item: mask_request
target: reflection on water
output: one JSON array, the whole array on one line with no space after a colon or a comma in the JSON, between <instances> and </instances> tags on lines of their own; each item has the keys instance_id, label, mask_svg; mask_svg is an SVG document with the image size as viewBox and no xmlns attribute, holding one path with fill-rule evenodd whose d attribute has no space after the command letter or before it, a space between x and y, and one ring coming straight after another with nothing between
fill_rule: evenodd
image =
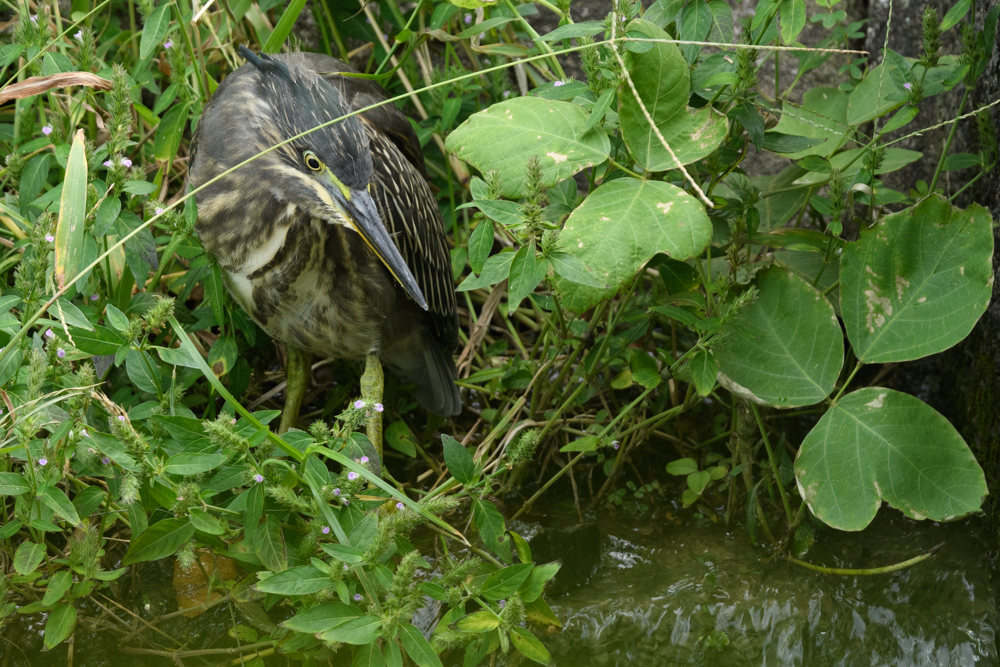
<instances>
[{"instance_id":1,"label":"reflection on water","mask_svg":"<svg viewBox=\"0 0 1000 667\"><path fill-rule=\"evenodd\" d=\"M764 551L751 545L742 528L731 531L708 521L685 525L657 520L630 520L621 516L597 518L602 539L600 563L588 581L551 600L552 607L565 623L564 631L545 640L558 666L751 665L757 666L998 665L994 626L998 618L990 585L986 527L975 518L949 524L908 521L895 511L883 510L869 529L861 533L820 532L807 560L829 566L859 568L887 565L913 557L942 541L947 543L932 559L892 575L845 577L818 574L783 561L763 563ZM547 528L559 523L550 517L541 521Z\"/></svg>"}]
</instances>

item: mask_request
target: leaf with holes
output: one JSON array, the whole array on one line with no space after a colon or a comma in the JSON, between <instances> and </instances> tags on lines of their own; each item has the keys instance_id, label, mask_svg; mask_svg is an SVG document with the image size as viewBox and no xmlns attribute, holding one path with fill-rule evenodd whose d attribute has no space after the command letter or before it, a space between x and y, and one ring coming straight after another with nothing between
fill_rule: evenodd
<instances>
[{"instance_id":1,"label":"leaf with holes","mask_svg":"<svg viewBox=\"0 0 1000 667\"><path fill-rule=\"evenodd\" d=\"M940 414L917 398L889 389L870 387L846 395L830 408L804 440L795 461L795 473L800 493L816 516L829 525L841 530L860 530L870 524L883 500L912 518L940 521L964 515L979 509L987 490L984 474L968 446L952 425Z\"/></svg>"},{"instance_id":2,"label":"leaf with holes","mask_svg":"<svg viewBox=\"0 0 1000 667\"><path fill-rule=\"evenodd\" d=\"M802 279L780 267L773 267L759 274L757 281L759 295L756 301L741 312L727 327L728 335L715 346L714 352L721 371L720 382L732 392L754 401L784 408L814 404L829 395L840 372L844 357L843 334L832 306L822 294Z\"/></svg>"},{"instance_id":3,"label":"leaf with holes","mask_svg":"<svg viewBox=\"0 0 1000 667\"><path fill-rule=\"evenodd\" d=\"M653 48L643 53L628 52L624 56L627 68L641 100L677 160L665 148L647 119L629 86L624 82L618 93L620 121L623 139L637 162L648 171L661 171L676 168L678 159L681 164L688 164L707 156L719 146L728 132L728 123L725 116L715 111L710 104L697 110L687 106L690 90L690 68L675 44L657 42ZM648 21L634 20L629 25L630 32L636 31L650 38L668 40L672 38L664 31Z\"/></svg>"},{"instance_id":4,"label":"leaf with holes","mask_svg":"<svg viewBox=\"0 0 1000 667\"><path fill-rule=\"evenodd\" d=\"M471 116L447 137L447 149L484 172L495 168L499 173L505 198L517 198L523 194L523 183L529 158L537 155L540 162L543 186L549 187L588 167L602 163L609 156L610 140L602 130L583 131L589 116L581 107L569 102L547 100L534 97L520 97L496 104Z\"/></svg>"},{"instance_id":5,"label":"leaf with holes","mask_svg":"<svg viewBox=\"0 0 1000 667\"><path fill-rule=\"evenodd\" d=\"M992 295L993 222L987 210L975 204L964 210L955 209L943 198L935 194L914 207L882 218L873 229L863 231L859 240L846 246L841 257L841 307L847 335L859 359L866 363L896 362L916 359L948 349L966 337L985 310Z\"/></svg>"}]
</instances>

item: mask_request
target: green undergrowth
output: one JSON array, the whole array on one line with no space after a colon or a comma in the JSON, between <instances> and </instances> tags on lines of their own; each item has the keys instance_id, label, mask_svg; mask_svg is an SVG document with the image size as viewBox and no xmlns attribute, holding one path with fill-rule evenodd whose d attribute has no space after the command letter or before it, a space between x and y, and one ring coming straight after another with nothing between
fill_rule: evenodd
<instances>
[{"instance_id":1,"label":"green undergrowth","mask_svg":"<svg viewBox=\"0 0 1000 667\"><path fill-rule=\"evenodd\" d=\"M962 341L985 310L992 294L993 222L985 208L953 202L997 163L997 138L987 110L966 107L993 51L998 13L961 0L942 17L927 9L920 52L908 57L887 48L875 58L850 49L864 26L828 0L810 17L804 0L763 0L740 26L724 0L658 0L647 6L621 0L604 20L572 22L569 2L373 2L363 7L239 0L197 9L183 0L86 3L3 6L14 26L0 37L0 141L8 154L0 176L0 397L2 404L0 622L44 612L44 648L60 646L129 569L174 556L183 569L200 568L202 553L228 557L245 573L238 579L207 578L233 612L232 649L249 665L288 659L312 664L429 665L550 659L538 635L561 627L543 595L560 564L533 562L530 544L507 528L557 483L571 491L577 505L643 514L667 500L708 513L720 508L773 555L808 553L818 529L864 530L883 502L916 519L946 520L978 511L988 490L982 469L957 431L925 402L883 384L888 365L934 355ZM347 59L378 81L412 118L446 225L463 324L458 366L466 411L452 422L421 413L406 386L390 382L384 408L386 451L383 461L361 430L374 406L358 399L354 364L317 366L301 427L278 437L268 426L280 409L281 349L228 296L221 272L193 233L198 210L186 185L191 133L217 84L240 63L239 43L270 52L304 48L292 31L298 20L317 34L316 50ZM912 151L897 144L922 131L921 102L952 90L963 94L943 150ZM156 633L159 616L139 636L179 659L206 655ZM900 190L890 174L922 160L933 177ZM952 151L958 127L971 128L977 152ZM557 15L560 26L542 37L531 27L538 13ZM777 74L782 60L796 62L796 75L783 89ZM813 45L798 42L808 20L824 36ZM806 88L815 69L840 85ZM942 53L948 31L959 36L960 53ZM415 530L435 537L422 551L409 539ZM412 623L430 608L436 622L420 629ZM761 153L781 168L762 171Z\"/></svg>"}]
</instances>

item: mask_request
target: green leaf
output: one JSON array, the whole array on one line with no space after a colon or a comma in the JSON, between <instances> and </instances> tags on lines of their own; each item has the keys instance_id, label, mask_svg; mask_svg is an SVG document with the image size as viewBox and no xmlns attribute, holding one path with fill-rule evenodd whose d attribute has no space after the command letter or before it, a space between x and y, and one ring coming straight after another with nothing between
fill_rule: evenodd
<instances>
[{"instance_id":1,"label":"green leaf","mask_svg":"<svg viewBox=\"0 0 1000 667\"><path fill-rule=\"evenodd\" d=\"M41 603L47 606L51 606L57 603L73 584L71 571L67 570L61 570L53 575L48 584Z\"/></svg>"},{"instance_id":2,"label":"green leaf","mask_svg":"<svg viewBox=\"0 0 1000 667\"><path fill-rule=\"evenodd\" d=\"M77 611L73 605L64 603L58 606L51 611L45 625L44 636L44 644L46 648L50 650L72 635L76 625Z\"/></svg>"},{"instance_id":3,"label":"green leaf","mask_svg":"<svg viewBox=\"0 0 1000 667\"><path fill-rule=\"evenodd\" d=\"M607 287L595 277L592 271L579 257L564 251L556 250L547 255L555 273L563 278L572 282L590 287L603 288Z\"/></svg>"},{"instance_id":4,"label":"green leaf","mask_svg":"<svg viewBox=\"0 0 1000 667\"><path fill-rule=\"evenodd\" d=\"M650 307L650 311L661 314L675 320L681 324L691 326L698 322L698 317L689 311L677 306L666 305Z\"/></svg>"},{"instance_id":5,"label":"green leaf","mask_svg":"<svg viewBox=\"0 0 1000 667\"><path fill-rule=\"evenodd\" d=\"M82 329L72 328L70 331L77 348L85 353L98 356L113 355L123 346L128 345L128 341L117 332L110 328L99 325L95 325L93 333Z\"/></svg>"},{"instance_id":6,"label":"green leaf","mask_svg":"<svg viewBox=\"0 0 1000 667\"><path fill-rule=\"evenodd\" d=\"M509 566L489 575L483 584L481 590L481 595L487 599L496 601L509 597L515 593L527 579L534 565L530 563L522 563Z\"/></svg>"},{"instance_id":7,"label":"green leaf","mask_svg":"<svg viewBox=\"0 0 1000 667\"><path fill-rule=\"evenodd\" d=\"M487 632L498 627L501 619L493 612L489 610L481 610L465 616L455 622L455 628L462 632L479 633Z\"/></svg>"},{"instance_id":8,"label":"green leaf","mask_svg":"<svg viewBox=\"0 0 1000 667\"><path fill-rule=\"evenodd\" d=\"M218 519L199 508L191 508L189 511L189 516L191 523L197 531L211 535L220 535L224 533L225 529Z\"/></svg>"},{"instance_id":9,"label":"green leaf","mask_svg":"<svg viewBox=\"0 0 1000 667\"><path fill-rule=\"evenodd\" d=\"M832 87L815 87L804 93L801 106L788 101L783 101L781 118L773 130L784 134L823 140L817 145L786 154L792 160L811 154L828 157L841 147L852 132L852 127L847 124L848 110L848 97L843 91Z\"/></svg>"},{"instance_id":10,"label":"green leaf","mask_svg":"<svg viewBox=\"0 0 1000 667\"><path fill-rule=\"evenodd\" d=\"M325 552L338 560L345 563L363 563L363 550L352 546L340 544L322 544L321 547Z\"/></svg>"},{"instance_id":11,"label":"green leaf","mask_svg":"<svg viewBox=\"0 0 1000 667\"><path fill-rule=\"evenodd\" d=\"M79 526L81 522L76 509L64 491L56 486L44 485L38 489L38 498L46 505L54 511L56 515L75 526Z\"/></svg>"},{"instance_id":12,"label":"green leaf","mask_svg":"<svg viewBox=\"0 0 1000 667\"><path fill-rule=\"evenodd\" d=\"M564 283L567 306L579 313L595 304L610 293L630 284L637 271L657 253L665 253L676 259L685 260L701 254L711 241L712 226L701 204L682 189L664 182L622 178L598 186L570 216L559 238L559 249L577 257L593 270L596 277L608 285L608 291Z\"/></svg>"},{"instance_id":13,"label":"green leaf","mask_svg":"<svg viewBox=\"0 0 1000 667\"><path fill-rule=\"evenodd\" d=\"M881 134L892 132L901 128L910 123L918 114L919 110L917 106L912 106L908 104L902 108L882 127L879 130Z\"/></svg>"},{"instance_id":14,"label":"green leaf","mask_svg":"<svg viewBox=\"0 0 1000 667\"><path fill-rule=\"evenodd\" d=\"M733 19L733 11L729 4L724 0L709 0L708 5L712 15L712 22L707 41L728 43L732 42L734 20Z\"/></svg>"},{"instance_id":15,"label":"green leaf","mask_svg":"<svg viewBox=\"0 0 1000 667\"><path fill-rule=\"evenodd\" d=\"M185 476L199 474L216 469L226 461L228 455L221 453L183 452L170 457L165 464L165 469L167 473Z\"/></svg>"},{"instance_id":16,"label":"green leaf","mask_svg":"<svg viewBox=\"0 0 1000 667\"><path fill-rule=\"evenodd\" d=\"M681 164L688 164L707 156L721 144L728 131L728 120L709 105L695 110L687 106L690 89L690 69L677 46L671 43L655 43L655 47L643 53L627 52L625 61L641 100L672 151ZM636 161L647 171L661 171L676 168L677 162L663 146L628 86L623 85L618 94L620 122L623 139ZM670 40L670 36L656 25L644 20L634 20L629 25L631 31L636 31L650 38ZM691 5L704 5L700 2Z\"/></svg>"},{"instance_id":17,"label":"green leaf","mask_svg":"<svg viewBox=\"0 0 1000 667\"><path fill-rule=\"evenodd\" d=\"M524 298L526 298L544 278L547 270L547 263L538 259L534 243L529 243L518 250L511 264L508 287L508 298L509 310L512 314Z\"/></svg>"},{"instance_id":18,"label":"green leaf","mask_svg":"<svg viewBox=\"0 0 1000 667\"><path fill-rule=\"evenodd\" d=\"M289 569L266 578L256 584L256 588L262 593L272 593L285 596L290 595L303 595L320 592L333 586L333 582L329 576L313 566L309 565ZM155 527L148 529L147 533Z\"/></svg>"},{"instance_id":19,"label":"green leaf","mask_svg":"<svg viewBox=\"0 0 1000 667\"><path fill-rule=\"evenodd\" d=\"M158 367L154 359L146 351L130 350L126 356L126 369L128 377L136 387L142 391L154 394L158 394Z\"/></svg>"},{"instance_id":20,"label":"green leaf","mask_svg":"<svg viewBox=\"0 0 1000 667\"><path fill-rule=\"evenodd\" d=\"M553 562L544 565L536 566L532 569L531 573L519 589L519 594L522 600L526 603L532 602L540 597L546 584L556 575L561 567L561 563L557 562Z\"/></svg>"},{"instance_id":21,"label":"green leaf","mask_svg":"<svg viewBox=\"0 0 1000 667\"><path fill-rule=\"evenodd\" d=\"M273 571L285 570L288 565L285 544L280 522L276 516L267 515L264 523L253 544L253 552L267 568Z\"/></svg>"},{"instance_id":22,"label":"green leaf","mask_svg":"<svg viewBox=\"0 0 1000 667\"><path fill-rule=\"evenodd\" d=\"M690 473L687 477L686 481L690 491L697 495L701 494L711 481L711 473L707 470L703 470Z\"/></svg>"},{"instance_id":23,"label":"green leaf","mask_svg":"<svg viewBox=\"0 0 1000 667\"><path fill-rule=\"evenodd\" d=\"M503 196L515 199L523 194L523 182L528 161L534 155L538 156L542 173L542 186L549 187L586 168L600 163L607 159L611 146L605 132L582 132L588 118L585 111L573 103L527 97L520 97L496 104L471 116L448 136L446 144L449 151L483 171L497 169L503 185Z\"/></svg>"},{"instance_id":24,"label":"green leaf","mask_svg":"<svg viewBox=\"0 0 1000 667\"><path fill-rule=\"evenodd\" d=\"M154 143L154 156L157 161L164 161L173 159L179 148L188 116L188 106L184 104L178 104L170 109L163 117L157 127Z\"/></svg>"},{"instance_id":25,"label":"green leaf","mask_svg":"<svg viewBox=\"0 0 1000 667\"><path fill-rule=\"evenodd\" d=\"M149 527L136 539L132 540L130 547L122 562L122 566L146 561L157 560L175 554L180 547L194 535L194 527L187 518L188 517L164 519Z\"/></svg>"},{"instance_id":26,"label":"green leaf","mask_svg":"<svg viewBox=\"0 0 1000 667\"><path fill-rule=\"evenodd\" d=\"M470 236L468 244L469 262L473 272L479 274L482 272L484 264L489 256L494 244L494 225L492 220L487 218L480 221Z\"/></svg>"},{"instance_id":27,"label":"green leaf","mask_svg":"<svg viewBox=\"0 0 1000 667\"><path fill-rule=\"evenodd\" d=\"M504 518L494 504L488 501L480 499L474 499L472 503L473 521L483 541L492 552L501 557L504 562L510 563L512 559L510 542L507 538Z\"/></svg>"},{"instance_id":28,"label":"green leaf","mask_svg":"<svg viewBox=\"0 0 1000 667\"><path fill-rule=\"evenodd\" d=\"M387 667L386 661L382 653L377 644L373 643L360 647L355 653L352 662L352 667Z\"/></svg>"},{"instance_id":29,"label":"green leaf","mask_svg":"<svg viewBox=\"0 0 1000 667\"><path fill-rule=\"evenodd\" d=\"M696 389L699 395L703 397L708 396L715 386L718 372L718 364L711 352L704 349L699 349L692 355L690 363L690 368Z\"/></svg>"},{"instance_id":30,"label":"green leaf","mask_svg":"<svg viewBox=\"0 0 1000 667\"><path fill-rule=\"evenodd\" d=\"M305 5L305 0L291 0L261 50L266 53L278 53L288 36L291 32Z\"/></svg>"},{"instance_id":31,"label":"green leaf","mask_svg":"<svg viewBox=\"0 0 1000 667\"><path fill-rule=\"evenodd\" d=\"M609 89L604 91L595 103L591 111L587 121L584 127L585 132L589 131L602 121L610 107L614 97L614 89Z\"/></svg>"},{"instance_id":32,"label":"green leaf","mask_svg":"<svg viewBox=\"0 0 1000 667\"><path fill-rule=\"evenodd\" d=\"M299 613L280 624L297 632L309 633L311 634L324 632L348 621L362 616L362 612L356 607L338 602L326 602Z\"/></svg>"},{"instance_id":33,"label":"green leaf","mask_svg":"<svg viewBox=\"0 0 1000 667\"><path fill-rule=\"evenodd\" d=\"M545 42L582 37L588 37L599 34L605 31L605 26L603 21L584 21L582 22L568 24L561 26L550 32L535 39L535 41L545 41Z\"/></svg>"},{"instance_id":34,"label":"green leaf","mask_svg":"<svg viewBox=\"0 0 1000 667\"><path fill-rule=\"evenodd\" d=\"M469 276L455 289L460 292L491 286L508 278L511 264L515 256L515 252L507 251L490 256L486 261L479 277Z\"/></svg>"},{"instance_id":35,"label":"green leaf","mask_svg":"<svg viewBox=\"0 0 1000 667\"><path fill-rule=\"evenodd\" d=\"M80 260L84 247L85 224L87 213L87 195L88 169L86 155L84 130L77 131L70 149L62 192L55 241L55 279L60 288L77 276Z\"/></svg>"},{"instance_id":36,"label":"green leaf","mask_svg":"<svg viewBox=\"0 0 1000 667\"><path fill-rule=\"evenodd\" d=\"M971 0L958 0L947 12L941 21L940 26L941 33L953 27L963 20L971 8Z\"/></svg>"},{"instance_id":37,"label":"green leaf","mask_svg":"<svg viewBox=\"0 0 1000 667\"><path fill-rule=\"evenodd\" d=\"M442 667L442 664L436 653L419 629L409 623L401 623L400 628L400 637L403 647L410 658L418 667Z\"/></svg>"},{"instance_id":38,"label":"green leaf","mask_svg":"<svg viewBox=\"0 0 1000 667\"><path fill-rule=\"evenodd\" d=\"M832 305L817 290L800 278L779 266L758 274L757 283L759 295L755 302L743 310L726 328L729 334L715 346L714 353L723 374L719 380L727 389L745 398L785 408L815 404L830 394L839 375L844 359L843 335Z\"/></svg>"},{"instance_id":39,"label":"green leaf","mask_svg":"<svg viewBox=\"0 0 1000 667\"><path fill-rule=\"evenodd\" d=\"M515 202L504 200L478 199L465 206L473 206L481 211L485 215L491 219L505 226L517 225L521 223L523 214L521 206ZM490 244L492 248L492 237L491 238Z\"/></svg>"},{"instance_id":40,"label":"green leaf","mask_svg":"<svg viewBox=\"0 0 1000 667\"><path fill-rule=\"evenodd\" d=\"M90 331L94 331L94 326L77 306L64 297L57 300L55 305L49 308L49 314L70 326L79 327Z\"/></svg>"},{"instance_id":41,"label":"green leaf","mask_svg":"<svg viewBox=\"0 0 1000 667\"><path fill-rule=\"evenodd\" d=\"M780 29L782 41L787 45L792 44L801 32L805 25L806 21L806 8L804 0L780 0L779 6L780 16Z\"/></svg>"},{"instance_id":42,"label":"green leaf","mask_svg":"<svg viewBox=\"0 0 1000 667\"><path fill-rule=\"evenodd\" d=\"M666 470L669 474L679 476L685 476L698 471L699 469L698 463L692 458L686 458L688 457L672 461L666 465Z\"/></svg>"},{"instance_id":43,"label":"green leaf","mask_svg":"<svg viewBox=\"0 0 1000 667\"><path fill-rule=\"evenodd\" d=\"M338 642L355 645L362 645L370 643L377 639L381 630L382 622L379 618L371 616L362 616L347 621L319 634L318 638L325 642Z\"/></svg>"},{"instance_id":44,"label":"green leaf","mask_svg":"<svg viewBox=\"0 0 1000 667\"><path fill-rule=\"evenodd\" d=\"M394 422L385 430L384 437L386 444L398 451L412 458L416 458L416 439L406 422L400 420Z\"/></svg>"},{"instance_id":45,"label":"green leaf","mask_svg":"<svg viewBox=\"0 0 1000 667\"><path fill-rule=\"evenodd\" d=\"M975 204L964 210L955 209L942 197L933 195L916 206L882 218L873 229L862 231L860 240L846 245L841 258L841 308L847 335L859 359L866 363L914 360L948 349L966 337L985 310L991 298L993 281L992 264L993 245L992 220L988 211Z\"/></svg>"},{"instance_id":46,"label":"green leaf","mask_svg":"<svg viewBox=\"0 0 1000 667\"><path fill-rule=\"evenodd\" d=\"M889 72L885 70L885 62L867 71L864 78L850 94L848 109L847 122L850 126L855 127L872 120L877 116L881 116L902 105L908 94L905 90L897 86Z\"/></svg>"},{"instance_id":47,"label":"green leaf","mask_svg":"<svg viewBox=\"0 0 1000 667\"><path fill-rule=\"evenodd\" d=\"M516 649L523 655L533 661L545 665L550 664L551 660L550 654L540 641L531 632L526 629L516 626L511 628L510 639Z\"/></svg>"},{"instance_id":48,"label":"green leaf","mask_svg":"<svg viewBox=\"0 0 1000 667\"><path fill-rule=\"evenodd\" d=\"M943 521L979 510L987 490L985 476L973 454L955 428L941 415L917 398L889 389L870 387L846 395L830 408L804 440L795 461L795 472L800 493L816 516L829 525L840 530L861 530L871 522L883 500L912 518Z\"/></svg>"},{"instance_id":49,"label":"green leaf","mask_svg":"<svg viewBox=\"0 0 1000 667\"><path fill-rule=\"evenodd\" d=\"M788 153L794 153L806 150L822 142L822 140L803 136L784 134L773 131L764 132L764 139L761 147L765 150L781 154Z\"/></svg>"},{"instance_id":50,"label":"green leaf","mask_svg":"<svg viewBox=\"0 0 1000 667\"><path fill-rule=\"evenodd\" d=\"M19 495L29 491L30 487L27 481L20 475L16 473L4 472L0 474L0 495L8 495L10 496Z\"/></svg>"},{"instance_id":51,"label":"green leaf","mask_svg":"<svg viewBox=\"0 0 1000 667\"><path fill-rule=\"evenodd\" d=\"M167 32L170 20L169 8L171 3L167 0L164 4L154 10L147 19L143 28L140 41L139 56L141 60L146 59L152 52L163 40Z\"/></svg>"},{"instance_id":52,"label":"green leaf","mask_svg":"<svg viewBox=\"0 0 1000 667\"><path fill-rule=\"evenodd\" d=\"M830 168L840 171L845 178L853 176L861 170L864 160L859 156L866 148L857 148L838 153L829 159ZM885 152L884 159L876 173L883 174L895 171L922 158L922 153L910 150L895 148L888 148ZM827 173L812 171L794 181L794 185L810 185L827 181L829 177Z\"/></svg>"},{"instance_id":53,"label":"green leaf","mask_svg":"<svg viewBox=\"0 0 1000 667\"><path fill-rule=\"evenodd\" d=\"M442 439L444 459L449 471L460 482L464 484L472 484L477 477L475 461L471 453L456 440L447 434L443 434Z\"/></svg>"},{"instance_id":54,"label":"green leaf","mask_svg":"<svg viewBox=\"0 0 1000 667\"><path fill-rule=\"evenodd\" d=\"M34 542L26 541L19 545L14 555L13 564L14 570L21 575L27 575L34 571L43 560L45 553L45 546Z\"/></svg>"}]
</instances>

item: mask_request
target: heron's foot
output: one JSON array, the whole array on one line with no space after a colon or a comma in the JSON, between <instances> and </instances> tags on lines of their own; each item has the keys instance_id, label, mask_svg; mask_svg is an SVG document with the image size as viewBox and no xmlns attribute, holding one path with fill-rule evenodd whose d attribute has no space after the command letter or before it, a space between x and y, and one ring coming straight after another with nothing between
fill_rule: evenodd
<instances>
[{"instance_id":1,"label":"heron's foot","mask_svg":"<svg viewBox=\"0 0 1000 667\"><path fill-rule=\"evenodd\" d=\"M384 374L377 353L372 352L367 355L365 370L361 378L360 385L362 398L371 409L367 410L366 425L367 436L372 443L381 462L383 453L382 432L382 401L384 389Z\"/></svg>"},{"instance_id":2,"label":"heron's foot","mask_svg":"<svg viewBox=\"0 0 1000 667\"><path fill-rule=\"evenodd\" d=\"M281 434L294 427L298 419L302 403L310 380L312 355L308 352L286 345L288 360L286 371L286 398L278 433Z\"/></svg>"}]
</instances>

